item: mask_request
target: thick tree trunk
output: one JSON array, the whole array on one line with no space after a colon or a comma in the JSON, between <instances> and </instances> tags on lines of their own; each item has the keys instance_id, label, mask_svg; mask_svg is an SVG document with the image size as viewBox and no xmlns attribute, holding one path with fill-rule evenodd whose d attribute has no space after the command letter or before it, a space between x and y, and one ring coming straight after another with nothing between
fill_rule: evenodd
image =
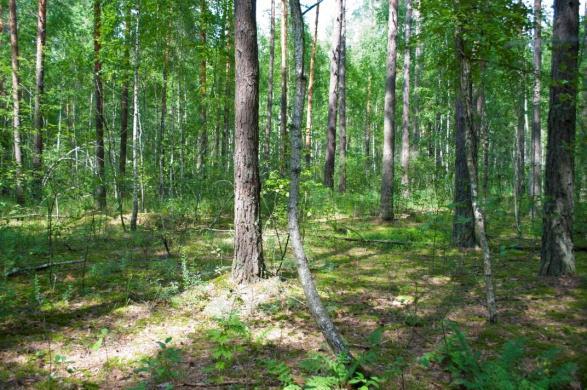
<instances>
[{"instance_id":1,"label":"thick tree trunk","mask_svg":"<svg viewBox=\"0 0 587 390\"><path fill-rule=\"evenodd\" d=\"M332 189L334 185L335 156L336 150L336 135L338 88L338 69L340 53L340 46L342 22L342 0L336 0L337 16L334 23L333 30L331 54L329 91L327 132L326 151L324 171L324 185Z\"/></svg>"},{"instance_id":2,"label":"thick tree trunk","mask_svg":"<svg viewBox=\"0 0 587 390\"><path fill-rule=\"evenodd\" d=\"M457 26L457 55L459 63L459 74L460 74L458 94L462 100L464 114L466 166L469 176L469 180L470 196L474 219L474 231L476 240L480 244L483 254L483 264L485 284L486 300L486 305L488 312L488 322L495 323L497 319L496 301L493 282L491 255L489 246L485 230L485 222L484 215L479 202L478 185L477 160L476 152L477 146L473 114L473 102L471 90L471 73L469 61L466 52L461 29Z\"/></svg>"},{"instance_id":3,"label":"thick tree trunk","mask_svg":"<svg viewBox=\"0 0 587 390\"><path fill-rule=\"evenodd\" d=\"M339 355L349 355L349 349L330 317L320 298L310 271L304 249L298 221L298 209L299 179L301 168L301 132L305 82L304 71L304 50L303 23L299 0L290 0L295 52L296 88L293 112L293 122L291 138L291 176L288 212L288 226L294 253L297 263L298 275L305 294L309 310L334 354Z\"/></svg>"},{"instance_id":4,"label":"thick tree trunk","mask_svg":"<svg viewBox=\"0 0 587 390\"><path fill-rule=\"evenodd\" d=\"M265 267L263 258L260 213L260 182L258 160L259 127L258 122L259 96L259 69L257 39L257 31L255 15L255 0L235 0L235 49L236 85L235 108L236 112L235 127L234 175L235 189L235 252L232 270L232 279L237 284L245 284L256 281L263 277L265 273Z\"/></svg>"},{"instance_id":5,"label":"thick tree trunk","mask_svg":"<svg viewBox=\"0 0 587 390\"><path fill-rule=\"evenodd\" d=\"M531 188L530 195L532 199L532 216L534 216L536 208L539 203L542 190L542 155L541 132L541 68L542 64L541 49L541 21L542 15L541 0L534 0L534 27L533 50L534 78L534 85L532 105L533 109L531 140Z\"/></svg>"},{"instance_id":6,"label":"thick tree trunk","mask_svg":"<svg viewBox=\"0 0 587 390\"><path fill-rule=\"evenodd\" d=\"M102 66L101 61L101 0L94 0L94 67L95 99L96 108L95 117L96 143L95 155L96 161L96 178L95 193L96 207L100 210L105 210L106 206L106 199L104 147L104 108L103 89L101 75L101 70Z\"/></svg>"},{"instance_id":7,"label":"thick tree trunk","mask_svg":"<svg viewBox=\"0 0 587 390\"><path fill-rule=\"evenodd\" d=\"M15 165L15 194L16 202L20 205L24 205L25 201L22 173L23 160L21 146L20 121L20 87L19 64L18 29L16 4L16 0L9 0L9 19L10 33L11 55L12 77L12 92L13 114L13 142Z\"/></svg>"},{"instance_id":8,"label":"thick tree trunk","mask_svg":"<svg viewBox=\"0 0 587 390\"><path fill-rule=\"evenodd\" d=\"M130 225L131 231L136 231L139 205L139 189L140 185L139 180L139 104L138 96L139 90L139 66L140 62L139 39L139 10L137 9L135 20L135 33L133 63L133 112L132 135L132 157L133 179L133 194L132 211Z\"/></svg>"},{"instance_id":9,"label":"thick tree trunk","mask_svg":"<svg viewBox=\"0 0 587 390\"><path fill-rule=\"evenodd\" d=\"M552 55L550 97L548 123L547 156L545 172L544 211L540 275L545 276L557 276L575 273L575 260L572 235L574 202L573 198L574 176L574 150L576 126L576 108L578 61L579 1L554 0L554 23L552 43Z\"/></svg>"},{"instance_id":10,"label":"thick tree trunk","mask_svg":"<svg viewBox=\"0 0 587 390\"><path fill-rule=\"evenodd\" d=\"M280 132L279 165L280 174L284 176L286 175L287 165L286 156L287 144L287 95L288 63L288 49L287 44L288 40L287 36L288 28L288 0L282 0L281 3L282 7L281 30L281 87L280 110Z\"/></svg>"},{"instance_id":11,"label":"thick tree trunk","mask_svg":"<svg viewBox=\"0 0 587 390\"><path fill-rule=\"evenodd\" d=\"M318 2L316 9L314 32L311 52L309 73L308 92L306 123L305 136L305 158L307 166L310 166L311 162L312 136L312 129L313 119L312 115L313 105L313 99L315 76L315 60L317 48L317 44L318 26L320 5Z\"/></svg>"},{"instance_id":12,"label":"thick tree trunk","mask_svg":"<svg viewBox=\"0 0 587 390\"><path fill-rule=\"evenodd\" d=\"M42 181L43 177L42 166L43 142L43 121L41 104L42 96L44 92L44 49L46 38L46 10L47 0L38 0L38 7L37 33L36 44L35 86L33 118L34 132L34 151L32 161L33 175L34 173L32 193L35 199L40 200L42 196Z\"/></svg>"},{"instance_id":13,"label":"thick tree trunk","mask_svg":"<svg viewBox=\"0 0 587 390\"><path fill-rule=\"evenodd\" d=\"M412 0L406 0L406 8L407 6L404 36L405 46L404 53L403 76L402 116L402 131L401 154L400 158L402 170L401 183L403 196L408 199L410 195L409 186L409 173L410 151L410 139L409 135L410 115L410 77L411 57L410 42L412 18Z\"/></svg>"},{"instance_id":14,"label":"thick tree trunk","mask_svg":"<svg viewBox=\"0 0 587 390\"><path fill-rule=\"evenodd\" d=\"M270 145L272 128L273 106L274 69L275 57L275 0L271 0L270 36L269 39L269 60L268 81L267 104L267 120L265 130L265 135L263 153L263 158L266 166L270 167Z\"/></svg>"},{"instance_id":15,"label":"thick tree trunk","mask_svg":"<svg viewBox=\"0 0 587 390\"><path fill-rule=\"evenodd\" d=\"M380 216L384 221L390 221L394 219L393 191L394 185L394 165L395 123L396 77L397 43L398 11L398 0L389 0L388 42L387 53L386 85L385 89L384 112L383 152L382 159L382 174Z\"/></svg>"},{"instance_id":16,"label":"thick tree trunk","mask_svg":"<svg viewBox=\"0 0 587 390\"><path fill-rule=\"evenodd\" d=\"M122 203L125 193L125 181L127 157L128 131L129 99L130 45L131 45L130 38L131 20L130 7L128 7L126 11L125 20L124 48L123 69L123 81L121 90L120 113L120 133L119 166L119 192Z\"/></svg>"},{"instance_id":17,"label":"thick tree trunk","mask_svg":"<svg viewBox=\"0 0 587 390\"><path fill-rule=\"evenodd\" d=\"M207 55L206 51L207 33L207 12L206 0L200 0L200 29L199 33L200 37L200 45L202 49L199 71L199 95L200 99L199 112L200 131L199 136L199 149L197 165L198 171L203 174L205 173L208 155L208 138L207 115Z\"/></svg>"},{"instance_id":18,"label":"thick tree trunk","mask_svg":"<svg viewBox=\"0 0 587 390\"><path fill-rule=\"evenodd\" d=\"M338 105L339 127L339 179L338 188L339 192L344 193L346 190L346 165L347 143L347 133L346 128L347 124L346 113L346 33L346 0L341 0L342 4L341 32L340 45L339 69L338 84Z\"/></svg>"}]
</instances>

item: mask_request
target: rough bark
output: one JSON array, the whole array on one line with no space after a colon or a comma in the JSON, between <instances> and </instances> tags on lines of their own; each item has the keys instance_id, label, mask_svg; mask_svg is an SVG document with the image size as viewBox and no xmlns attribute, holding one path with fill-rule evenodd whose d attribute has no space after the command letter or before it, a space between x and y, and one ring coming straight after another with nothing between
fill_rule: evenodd
<instances>
[{"instance_id":1,"label":"rough bark","mask_svg":"<svg viewBox=\"0 0 587 390\"><path fill-rule=\"evenodd\" d=\"M16 4L16 0L9 0L9 20L10 34L11 56L12 82L13 123L13 142L15 165L15 196L17 204L24 205L25 201L22 173L23 160L21 146L20 121L20 87L19 64L18 29Z\"/></svg>"},{"instance_id":2,"label":"rough bark","mask_svg":"<svg viewBox=\"0 0 587 390\"><path fill-rule=\"evenodd\" d=\"M129 90L130 54L130 43L131 20L130 7L126 9L125 22L123 65L123 79L121 91L120 110L120 146L119 153L119 190L121 201L124 199L125 191L125 183L128 142L128 127L129 105Z\"/></svg>"},{"instance_id":3,"label":"rough bark","mask_svg":"<svg viewBox=\"0 0 587 390\"><path fill-rule=\"evenodd\" d=\"M411 52L410 47L412 16L412 0L406 0L406 16L404 32L405 49L404 50L403 77L402 115L402 131L401 154L400 158L402 170L401 183L403 195L406 199L410 197L409 184L410 141L409 133L410 119L410 82Z\"/></svg>"},{"instance_id":4,"label":"rough bark","mask_svg":"<svg viewBox=\"0 0 587 390\"><path fill-rule=\"evenodd\" d=\"M132 157L133 179L133 195L131 219L130 224L130 229L136 232L139 204L138 198L139 196L139 155L139 103L138 99L139 89L139 75L140 53L139 47L140 43L139 38L139 10L137 9L135 20L135 32L133 60L133 111L132 134Z\"/></svg>"},{"instance_id":5,"label":"rough bark","mask_svg":"<svg viewBox=\"0 0 587 390\"><path fill-rule=\"evenodd\" d=\"M290 0L292 19L292 28L294 37L295 57L296 87L291 136L291 173L290 192L288 210L288 225L292 246L297 264L298 275L305 294L309 310L334 354L339 355L349 355L349 349L329 315L321 300L312 277L304 250L298 220L298 209L299 179L301 168L301 132L305 82L304 69L304 50L303 23L299 0Z\"/></svg>"},{"instance_id":6,"label":"rough bark","mask_svg":"<svg viewBox=\"0 0 587 390\"><path fill-rule=\"evenodd\" d=\"M207 33L207 12L206 0L200 0L200 26L199 30L200 42L200 46L202 49L199 70L199 95L200 99L199 112L199 122L200 126L199 131L199 150L197 164L198 171L204 174L206 167L208 155L208 138L207 115L207 55L206 51Z\"/></svg>"},{"instance_id":7,"label":"rough bark","mask_svg":"<svg viewBox=\"0 0 587 390\"><path fill-rule=\"evenodd\" d=\"M273 106L274 69L275 57L275 0L271 0L270 34L269 41L269 58L268 81L267 104L267 118L265 130L265 135L263 153L263 159L268 167L270 163L270 145L272 128Z\"/></svg>"},{"instance_id":8,"label":"rough bark","mask_svg":"<svg viewBox=\"0 0 587 390\"><path fill-rule=\"evenodd\" d=\"M390 221L394 219L393 191L394 183L394 166L395 122L396 76L397 42L398 0L389 0L389 7L387 60L384 108L384 124L383 143L382 166L382 174L380 216L384 221Z\"/></svg>"},{"instance_id":9,"label":"rough bark","mask_svg":"<svg viewBox=\"0 0 587 390\"><path fill-rule=\"evenodd\" d=\"M338 106L339 128L339 176L338 191L342 193L346 192L346 165L347 143L347 137L346 100L346 18L346 0L341 0L342 4L341 32L339 62L338 91Z\"/></svg>"},{"instance_id":10,"label":"rough bark","mask_svg":"<svg viewBox=\"0 0 587 390\"><path fill-rule=\"evenodd\" d=\"M330 54L330 76L329 89L328 112L327 133L326 152L324 170L324 185L332 189L334 185L335 155L336 151L336 133L338 89L338 68L340 52L340 43L342 23L342 0L336 0L337 17L334 22L332 40L332 46Z\"/></svg>"},{"instance_id":11,"label":"rough bark","mask_svg":"<svg viewBox=\"0 0 587 390\"><path fill-rule=\"evenodd\" d=\"M264 276L265 268L263 257L260 212L260 182L258 160L258 153L259 129L258 125L259 93L259 70L256 21L255 17L256 7L255 0L235 0L235 53L236 83L235 106L235 149L234 153L235 215L234 219L235 233L235 252L232 270L232 279L237 284L247 284L258 280Z\"/></svg>"},{"instance_id":12,"label":"rough bark","mask_svg":"<svg viewBox=\"0 0 587 390\"><path fill-rule=\"evenodd\" d=\"M96 207L100 210L104 210L106 206L105 166L104 153L104 107L103 90L101 74L102 65L101 60L101 0L94 0L94 31L93 35L94 47L94 72L95 94L95 133L96 145L95 149L96 171L95 195Z\"/></svg>"},{"instance_id":13,"label":"rough bark","mask_svg":"<svg viewBox=\"0 0 587 390\"><path fill-rule=\"evenodd\" d=\"M287 35L288 29L288 0L282 0L281 3L282 7L281 30L281 87L280 110L280 128L279 169L282 176L286 175L287 164L286 160L287 138L287 89L288 85L287 81L288 77L288 70L287 66L288 56L288 49L287 45L288 39Z\"/></svg>"},{"instance_id":14,"label":"rough bark","mask_svg":"<svg viewBox=\"0 0 587 390\"><path fill-rule=\"evenodd\" d=\"M44 50L46 38L46 12L47 0L38 0L38 7L36 48L35 87L33 116L34 134L33 138L34 150L32 160L32 166L34 175L32 192L35 199L40 200L42 192L42 181L43 177L42 168L43 140L43 121L41 103L44 90Z\"/></svg>"},{"instance_id":15,"label":"rough bark","mask_svg":"<svg viewBox=\"0 0 587 390\"><path fill-rule=\"evenodd\" d=\"M305 136L305 159L308 166L311 164L312 132L313 119L312 115L313 105L313 99L315 76L315 60L317 48L317 44L318 26L320 5L318 2L316 9L314 32L311 52L309 73L308 92L306 123Z\"/></svg>"},{"instance_id":16,"label":"rough bark","mask_svg":"<svg viewBox=\"0 0 587 390\"><path fill-rule=\"evenodd\" d=\"M540 274L544 276L557 276L575 273L575 261L572 232L573 228L574 149L576 128L576 105L578 70L578 61L579 1L554 0L554 21L552 47L551 79L548 121L547 155L545 171L544 212Z\"/></svg>"},{"instance_id":17,"label":"rough bark","mask_svg":"<svg viewBox=\"0 0 587 390\"><path fill-rule=\"evenodd\" d=\"M542 189L542 155L541 132L541 73L542 60L541 53L541 21L542 15L541 0L534 0L534 26L533 49L534 83L532 106L533 110L532 121L531 144L531 188L530 195L532 199L532 215L534 215L534 211L540 200Z\"/></svg>"}]
</instances>

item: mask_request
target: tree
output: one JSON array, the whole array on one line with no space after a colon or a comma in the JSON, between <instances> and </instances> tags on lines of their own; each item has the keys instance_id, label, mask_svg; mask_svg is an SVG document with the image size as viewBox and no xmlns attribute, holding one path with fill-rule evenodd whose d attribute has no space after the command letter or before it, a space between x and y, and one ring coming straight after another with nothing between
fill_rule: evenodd
<instances>
[{"instance_id":1,"label":"tree","mask_svg":"<svg viewBox=\"0 0 587 390\"><path fill-rule=\"evenodd\" d=\"M382 167L382 174L380 216L383 221L390 221L394 219L393 197L394 167L395 122L396 78L397 38L397 26L398 4L397 0L389 0L389 14L387 40L387 65L384 106L384 125L383 144Z\"/></svg>"},{"instance_id":2,"label":"tree","mask_svg":"<svg viewBox=\"0 0 587 390\"><path fill-rule=\"evenodd\" d=\"M576 126L576 108L578 61L579 1L554 0L551 77L548 122L547 154L545 174L544 209L540 276L557 276L575 273L575 261L572 235L574 202L573 198L574 180L574 149Z\"/></svg>"},{"instance_id":3,"label":"tree","mask_svg":"<svg viewBox=\"0 0 587 390\"><path fill-rule=\"evenodd\" d=\"M207 52L206 48L207 36L207 12L206 0L200 0L200 26L199 30L200 40L200 44L202 49L199 70L199 93L201 101L199 107L199 118L200 130L199 137L199 151L197 165L200 172L205 173L205 169L208 155L208 138L207 115Z\"/></svg>"},{"instance_id":4,"label":"tree","mask_svg":"<svg viewBox=\"0 0 587 390\"><path fill-rule=\"evenodd\" d=\"M314 88L315 78L315 66L317 46L318 25L320 5L319 2L316 6L316 10L314 32L311 51L309 75L307 108L306 121L305 146L305 157L307 166L311 164L312 133L313 115L312 117Z\"/></svg>"},{"instance_id":5,"label":"tree","mask_svg":"<svg viewBox=\"0 0 587 390\"><path fill-rule=\"evenodd\" d=\"M259 130L258 124L259 94L259 71L257 37L257 31L255 15L255 0L235 0L235 64L236 72L235 119L234 179L235 187L234 223L235 235L235 251L232 272L232 279L237 284L247 284L258 280L265 276L265 267L263 258L260 213L260 182L258 160L258 152Z\"/></svg>"},{"instance_id":6,"label":"tree","mask_svg":"<svg viewBox=\"0 0 587 390\"><path fill-rule=\"evenodd\" d=\"M101 56L101 0L94 0L94 31L93 35L94 49L94 72L95 94L95 133L96 145L95 149L96 169L96 178L95 191L96 207L101 210L106 209L106 195L105 172L104 149L104 104L102 80L101 73L102 69Z\"/></svg>"},{"instance_id":7,"label":"tree","mask_svg":"<svg viewBox=\"0 0 587 390\"><path fill-rule=\"evenodd\" d=\"M339 63L341 34L343 11L343 5L342 0L336 0L337 15L334 24L332 39L332 46L330 54L330 78L328 94L329 97L328 102L327 140L326 147L326 153L324 169L324 185L332 189L334 185L335 155L336 151L336 132L337 112L338 90L338 69Z\"/></svg>"},{"instance_id":8,"label":"tree","mask_svg":"<svg viewBox=\"0 0 587 390\"><path fill-rule=\"evenodd\" d=\"M270 165L270 144L272 128L273 104L274 71L275 53L275 0L271 0L270 32L269 43L269 60L268 81L267 104L267 120L265 130L265 135L263 153L263 157L265 161L265 164Z\"/></svg>"},{"instance_id":9,"label":"tree","mask_svg":"<svg viewBox=\"0 0 587 390\"><path fill-rule=\"evenodd\" d=\"M340 133L339 140L339 179L338 188L339 192L344 193L346 190L346 164L347 142L347 134L346 103L346 0L341 0L342 4L341 32L340 43L339 65L338 86L338 106L339 128Z\"/></svg>"},{"instance_id":10,"label":"tree","mask_svg":"<svg viewBox=\"0 0 587 390\"><path fill-rule=\"evenodd\" d=\"M534 84L532 104L533 111L532 120L531 143L531 172L530 195L532 199L532 215L534 215L535 205L539 200L541 194L542 174L541 175L542 166L541 120L541 69L542 65L541 50L541 20L542 16L541 7L541 0L534 0L534 27L533 50L534 80Z\"/></svg>"},{"instance_id":11,"label":"tree","mask_svg":"<svg viewBox=\"0 0 587 390\"><path fill-rule=\"evenodd\" d=\"M42 180L43 176L42 171L43 135L43 121L41 103L42 97L44 90L44 51L46 36L46 0L38 0L38 7L37 33L36 44L35 88L34 109L33 119L34 125L34 150L32 164L35 177L33 183L33 197L38 200L40 199L42 190Z\"/></svg>"},{"instance_id":12,"label":"tree","mask_svg":"<svg viewBox=\"0 0 587 390\"><path fill-rule=\"evenodd\" d=\"M401 183L404 197L408 198L410 194L409 187L409 171L410 149L409 129L410 123L410 77L411 55L410 45L412 18L412 0L406 0L406 16L404 36L405 43L403 71L403 76L402 117L402 131L401 154L401 160L402 172Z\"/></svg>"},{"instance_id":13,"label":"tree","mask_svg":"<svg viewBox=\"0 0 587 390\"><path fill-rule=\"evenodd\" d=\"M139 109L139 100L138 96L139 92L139 75L140 55L139 24L139 8L135 12L135 31L133 55L133 112L132 135L132 156L133 178L133 197L131 218L130 225L131 230L135 231L137 227L137 223L139 204L138 200L139 186L139 122L140 118Z\"/></svg>"},{"instance_id":14,"label":"tree","mask_svg":"<svg viewBox=\"0 0 587 390\"><path fill-rule=\"evenodd\" d=\"M280 132L279 165L280 172L283 177L286 173L286 160L287 138L287 103L288 71L287 65L288 57L288 39L287 35L288 25L288 0L282 0L281 37L281 87L280 110Z\"/></svg>"},{"instance_id":15,"label":"tree","mask_svg":"<svg viewBox=\"0 0 587 390\"><path fill-rule=\"evenodd\" d=\"M127 5L125 17L124 42L124 49L122 69L122 79L123 79L121 91L120 114L120 140L119 163L119 192L121 199L121 203L124 197L125 191L125 182L127 155L128 133L129 100L130 58L130 49L131 13L131 9L130 5Z\"/></svg>"}]
</instances>

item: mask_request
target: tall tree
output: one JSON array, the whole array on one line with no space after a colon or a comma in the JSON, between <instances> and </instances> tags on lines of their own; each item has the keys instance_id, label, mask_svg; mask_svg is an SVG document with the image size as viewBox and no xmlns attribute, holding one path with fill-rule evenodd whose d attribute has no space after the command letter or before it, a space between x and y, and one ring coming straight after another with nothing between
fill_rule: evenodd
<instances>
[{"instance_id":1,"label":"tall tree","mask_svg":"<svg viewBox=\"0 0 587 390\"><path fill-rule=\"evenodd\" d=\"M281 30L281 87L280 110L280 132L279 165L280 172L283 177L286 173L287 126L287 103L288 71L288 49L287 45L288 39L287 35L288 29L288 0L282 0L281 3L282 7Z\"/></svg>"},{"instance_id":2,"label":"tall tree","mask_svg":"<svg viewBox=\"0 0 587 390\"><path fill-rule=\"evenodd\" d=\"M101 0L94 0L94 30L93 34L94 50L94 68L95 100L96 108L95 117L95 133L96 145L95 149L96 167L96 174L95 195L96 205L98 209L103 210L106 208L106 194L104 148L104 106L103 89L101 73L102 72L101 53Z\"/></svg>"},{"instance_id":3,"label":"tall tree","mask_svg":"<svg viewBox=\"0 0 587 390\"><path fill-rule=\"evenodd\" d=\"M200 26L199 30L200 40L200 46L202 49L199 70L199 83L200 89L199 93L200 97L199 114L200 131L199 135L199 151L197 165L200 172L205 173L208 154L208 138L207 115L207 51L206 47L207 37L207 16L208 12L206 4L206 0L200 0Z\"/></svg>"},{"instance_id":4,"label":"tall tree","mask_svg":"<svg viewBox=\"0 0 587 390\"><path fill-rule=\"evenodd\" d=\"M46 10L47 0L38 0L38 7L37 31L36 46L35 84L34 111L33 117L34 127L34 151L32 161L32 165L34 173L33 188L33 197L38 200L40 199L42 190L42 164L43 142L43 121L41 103L42 97L44 90L44 50L46 38Z\"/></svg>"},{"instance_id":5,"label":"tall tree","mask_svg":"<svg viewBox=\"0 0 587 390\"><path fill-rule=\"evenodd\" d=\"M157 137L157 161L159 177L158 178L158 195L161 200L165 195L165 153L164 144L166 129L167 105L167 95L168 73L168 52L167 43L166 39L164 43L163 56L162 83L161 84L161 103L160 120Z\"/></svg>"},{"instance_id":6,"label":"tall tree","mask_svg":"<svg viewBox=\"0 0 587 390\"><path fill-rule=\"evenodd\" d=\"M262 245L262 237L260 215L260 182L258 160L259 127L258 123L259 97L259 71L256 18L256 0L235 0L235 65L236 69L235 124L234 174L235 192L234 218L235 234L235 251L232 272L232 279L237 284L245 284L256 281L264 276L265 272Z\"/></svg>"},{"instance_id":7,"label":"tall tree","mask_svg":"<svg viewBox=\"0 0 587 390\"><path fill-rule=\"evenodd\" d=\"M269 58L268 81L267 104L267 119L265 129L265 135L263 152L263 156L266 165L270 165L270 146L272 127L273 105L274 68L275 58L275 4L275 0L271 0L270 32L269 43Z\"/></svg>"},{"instance_id":8,"label":"tall tree","mask_svg":"<svg viewBox=\"0 0 587 390\"><path fill-rule=\"evenodd\" d=\"M341 0L342 4L341 32L340 45L339 65L338 88L338 105L339 127L340 134L339 139L339 177L338 190L342 193L346 191L346 164L347 142L347 137L346 100L346 0Z\"/></svg>"},{"instance_id":9,"label":"tall tree","mask_svg":"<svg viewBox=\"0 0 587 390\"><path fill-rule=\"evenodd\" d=\"M124 41L124 48L122 70L122 82L120 108L120 138L119 161L119 192L122 202L125 192L125 181L127 156L128 132L129 100L130 65L130 48L131 44L130 40L131 22L131 8L129 3L126 8L125 18Z\"/></svg>"},{"instance_id":10,"label":"tall tree","mask_svg":"<svg viewBox=\"0 0 587 390\"><path fill-rule=\"evenodd\" d=\"M133 197L130 227L132 231L136 231L137 225L139 203L138 199L139 195L139 122L140 118L139 113L139 100L138 96L139 92L139 70L140 58L139 21L139 9L137 9L135 13L135 32L133 54L133 112L132 135L132 157L133 179Z\"/></svg>"},{"instance_id":11,"label":"tall tree","mask_svg":"<svg viewBox=\"0 0 587 390\"><path fill-rule=\"evenodd\" d=\"M414 63L415 61L413 91L414 89L413 104L413 129L412 154L414 159L417 155L419 150L418 146L419 146L421 134L419 113L420 109L420 93L419 89L422 76L422 61L423 45L421 35L422 22L419 9L420 5L420 1L416 0L416 4L413 8L413 22L415 29L412 39L417 41L415 50Z\"/></svg>"},{"instance_id":12,"label":"tall tree","mask_svg":"<svg viewBox=\"0 0 587 390\"><path fill-rule=\"evenodd\" d=\"M515 133L514 152L514 205L515 219L517 234L521 236L521 212L520 212L522 197L524 192L525 174L525 120L526 116L525 105L525 87L522 84L520 96L516 104L518 120Z\"/></svg>"},{"instance_id":13,"label":"tall tree","mask_svg":"<svg viewBox=\"0 0 587 390\"><path fill-rule=\"evenodd\" d=\"M412 18L412 0L406 0L406 18L404 32L405 49L404 50L403 79L402 114L402 131L401 154L401 160L402 172L401 183L404 197L408 198L410 194L409 187L409 171L410 149L410 139L409 135L410 117L410 81L411 51L410 46Z\"/></svg>"},{"instance_id":14,"label":"tall tree","mask_svg":"<svg viewBox=\"0 0 587 390\"><path fill-rule=\"evenodd\" d=\"M390 221L394 219L393 195L394 181L394 158L395 154L394 150L395 140L395 111L396 89L396 64L397 54L398 0L389 0L389 12L387 42L387 61L384 112L383 146L382 165L382 174L380 216L384 221Z\"/></svg>"},{"instance_id":15,"label":"tall tree","mask_svg":"<svg viewBox=\"0 0 587 390\"><path fill-rule=\"evenodd\" d=\"M372 79L371 75L369 75L367 83L366 109L365 118L364 142L365 166L365 174L367 178L371 170L371 140L372 136L371 131L371 95Z\"/></svg>"},{"instance_id":16,"label":"tall tree","mask_svg":"<svg viewBox=\"0 0 587 390\"><path fill-rule=\"evenodd\" d=\"M19 65L18 27L17 18L16 0L9 0L9 17L12 73L12 92L13 114L13 136L15 167L15 197L18 204L24 205L25 201L22 175L23 161L21 145L20 122L20 88Z\"/></svg>"},{"instance_id":17,"label":"tall tree","mask_svg":"<svg viewBox=\"0 0 587 390\"><path fill-rule=\"evenodd\" d=\"M313 117L312 113L313 109L313 100L315 77L315 62L317 47L318 25L319 18L320 2L316 6L316 11L314 28L314 32L311 51L309 75L307 108L305 136L305 156L306 164L310 166L311 160L312 138L312 131Z\"/></svg>"},{"instance_id":18,"label":"tall tree","mask_svg":"<svg viewBox=\"0 0 587 390\"><path fill-rule=\"evenodd\" d=\"M534 0L534 27L533 50L534 80L534 84L532 104L533 111L532 120L531 143L531 188L530 195L532 198L532 213L534 215L535 205L540 199L542 185L542 155L541 132L541 68L542 64L541 47L541 21L542 17L541 0Z\"/></svg>"},{"instance_id":19,"label":"tall tree","mask_svg":"<svg viewBox=\"0 0 587 390\"><path fill-rule=\"evenodd\" d=\"M337 15L334 23L332 39L332 45L330 57L330 73L328 109L327 135L326 152L324 170L324 184L328 187L333 188L334 184L335 157L336 149L336 127L337 119L338 71L342 22L342 9L343 5L342 0L336 0L336 5Z\"/></svg>"},{"instance_id":20,"label":"tall tree","mask_svg":"<svg viewBox=\"0 0 587 390\"><path fill-rule=\"evenodd\" d=\"M540 274L546 276L557 276L575 273L575 260L572 233L573 227L574 149L576 126L576 104L578 73L579 25L579 1L555 0L552 45L551 79L548 124L547 155L545 173L544 212Z\"/></svg>"}]
</instances>

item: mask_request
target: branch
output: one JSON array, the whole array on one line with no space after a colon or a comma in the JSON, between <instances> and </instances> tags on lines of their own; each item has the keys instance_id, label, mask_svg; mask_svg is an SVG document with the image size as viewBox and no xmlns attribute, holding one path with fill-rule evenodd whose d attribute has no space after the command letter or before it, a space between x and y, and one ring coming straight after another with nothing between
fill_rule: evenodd
<instances>
[{"instance_id":1,"label":"branch","mask_svg":"<svg viewBox=\"0 0 587 390\"><path fill-rule=\"evenodd\" d=\"M324 0L319 0L314 4L308 7L303 11L302 16L303 16L314 8L321 4Z\"/></svg>"}]
</instances>

